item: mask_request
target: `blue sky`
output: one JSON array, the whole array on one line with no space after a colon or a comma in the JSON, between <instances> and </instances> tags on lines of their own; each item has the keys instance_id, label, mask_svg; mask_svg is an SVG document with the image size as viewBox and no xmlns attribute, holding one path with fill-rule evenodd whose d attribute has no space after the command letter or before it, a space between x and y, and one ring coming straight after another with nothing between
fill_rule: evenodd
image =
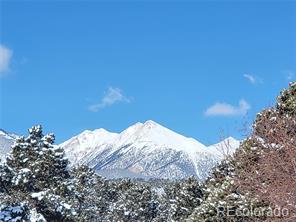
<instances>
[{"instance_id":1,"label":"blue sky","mask_svg":"<svg viewBox=\"0 0 296 222\"><path fill-rule=\"evenodd\" d=\"M42 124L46 132L51 131L56 134L58 143L86 129L104 128L118 132L135 123L151 119L175 131L187 136L193 137L206 144L217 142L222 134L241 138L245 123L250 123L262 108L272 105L275 97L296 75L296 4L292 1L213 1L209 2L203 1L174 2L164 1L85 1L41 1L1 1L0 77L1 85L0 128L20 134L25 134L28 127L37 123Z\"/></svg>"}]
</instances>

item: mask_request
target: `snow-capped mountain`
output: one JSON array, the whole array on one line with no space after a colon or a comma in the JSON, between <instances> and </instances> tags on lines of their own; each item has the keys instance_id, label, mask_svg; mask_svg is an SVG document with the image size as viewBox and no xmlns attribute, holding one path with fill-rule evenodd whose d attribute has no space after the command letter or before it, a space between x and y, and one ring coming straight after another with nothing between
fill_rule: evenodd
<instances>
[{"instance_id":1,"label":"snow-capped mountain","mask_svg":"<svg viewBox=\"0 0 296 222\"><path fill-rule=\"evenodd\" d=\"M231 137L217 144L208 147L192 138L185 137L164 127L150 120L144 123L137 123L131 126L119 134L109 132L103 129L91 131L85 131L80 134L61 144L65 151L72 165L81 164L86 164L95 169L98 173L108 177L120 177L125 176L153 178L180 179L192 175L197 177L201 180L205 179L214 165L224 157L220 153L221 148L231 148L232 151L239 146L239 142Z\"/></svg>"},{"instance_id":2,"label":"snow-capped mountain","mask_svg":"<svg viewBox=\"0 0 296 222\"><path fill-rule=\"evenodd\" d=\"M5 131L1 129L0 130L0 159L2 163L4 161L7 154L10 151L11 147L15 141L15 140L17 136L13 134L10 134Z\"/></svg>"},{"instance_id":3,"label":"snow-capped mountain","mask_svg":"<svg viewBox=\"0 0 296 222\"><path fill-rule=\"evenodd\" d=\"M224 154L231 154L239 145L240 142L231 137L211 146L206 146L192 138L188 138L168 129L153 121L149 120L144 123L136 123L120 133L113 133L103 129L97 129L93 131L86 130L61 144L72 166L81 164L85 164L96 170L100 174L109 178L126 177L151 178L156 178L179 179L193 175L202 180L206 178L210 172L211 168L222 159ZM0 129L0 159L3 161L11 146L14 142L17 136Z\"/></svg>"},{"instance_id":4,"label":"snow-capped mountain","mask_svg":"<svg viewBox=\"0 0 296 222\"><path fill-rule=\"evenodd\" d=\"M221 157L222 158L226 155L230 155L234 153L235 149L239 147L240 143L241 142L237 140L232 137L229 137L216 144L214 144L210 146L208 146L208 151L209 151L215 155L217 155Z\"/></svg>"},{"instance_id":5,"label":"snow-capped mountain","mask_svg":"<svg viewBox=\"0 0 296 222\"><path fill-rule=\"evenodd\" d=\"M74 137L59 145L64 148L65 148L66 155L67 155L72 165L77 164L85 164L87 163L89 158L86 157L91 156L93 155L100 150L103 150L111 144L114 140L114 139L118 137L118 134L109 132L104 129L99 129L92 131L86 130L77 136Z\"/></svg>"}]
</instances>

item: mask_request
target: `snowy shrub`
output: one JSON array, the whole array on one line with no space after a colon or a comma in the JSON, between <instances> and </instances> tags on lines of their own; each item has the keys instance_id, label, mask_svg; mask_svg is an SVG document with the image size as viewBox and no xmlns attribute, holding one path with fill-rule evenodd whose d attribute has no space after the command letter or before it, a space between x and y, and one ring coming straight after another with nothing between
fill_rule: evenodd
<instances>
[{"instance_id":1,"label":"snowy shrub","mask_svg":"<svg viewBox=\"0 0 296 222\"><path fill-rule=\"evenodd\" d=\"M296 153L296 83L291 83L288 89L283 90L278 97L275 107L264 110L258 114L254 123L254 127L253 134L246 140L242 144L235 154L237 176L235 181L242 191L249 194L260 201L273 209L278 208L287 210L290 215L268 216L261 220L268 221L292 221L296 214L296 160L295 162Z\"/></svg>"}]
</instances>

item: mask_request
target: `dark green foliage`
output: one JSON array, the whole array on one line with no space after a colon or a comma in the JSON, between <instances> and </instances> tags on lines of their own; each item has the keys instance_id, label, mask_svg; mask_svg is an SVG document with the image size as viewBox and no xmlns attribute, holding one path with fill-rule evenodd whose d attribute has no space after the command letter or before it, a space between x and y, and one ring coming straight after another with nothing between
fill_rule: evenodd
<instances>
[{"instance_id":1,"label":"dark green foliage","mask_svg":"<svg viewBox=\"0 0 296 222\"><path fill-rule=\"evenodd\" d=\"M277 99L276 109L278 110L280 114L287 114L295 117L296 115L296 83L294 82L293 82L289 84L289 88L282 91L281 92Z\"/></svg>"},{"instance_id":2,"label":"dark green foliage","mask_svg":"<svg viewBox=\"0 0 296 222\"><path fill-rule=\"evenodd\" d=\"M203 197L202 189L200 183L193 177L189 177L187 180L183 181L178 181L172 184L165 187L166 200L169 202L165 205L168 210L169 218L175 221L178 221L183 220L189 216L193 211L194 208L200 205L201 202Z\"/></svg>"},{"instance_id":3,"label":"dark green foliage","mask_svg":"<svg viewBox=\"0 0 296 222\"><path fill-rule=\"evenodd\" d=\"M10 205L1 205L0 208L0 221L30 221L30 215L28 207L24 204L14 204ZM41 219L40 222L42 221Z\"/></svg>"},{"instance_id":4,"label":"dark green foliage","mask_svg":"<svg viewBox=\"0 0 296 222\"><path fill-rule=\"evenodd\" d=\"M251 203L249 199L237 190L237 187L234 182L235 172L234 173L233 161L226 160L214 168L212 175L205 183L203 192L204 196L202 203L194 209L194 212L190 215L186 221L215 222L225 221L226 222L242 221L242 217L235 216L229 217L228 213L239 209L245 207L249 207Z\"/></svg>"},{"instance_id":5,"label":"dark green foliage","mask_svg":"<svg viewBox=\"0 0 296 222\"><path fill-rule=\"evenodd\" d=\"M29 136L26 138L22 137L18 139L16 143L12 148L11 155L7 159L6 164L12 171L14 176L12 180L14 189L26 192L38 192L48 188L57 186L61 180L68 178L69 174L66 168L68 163L67 159L64 156L63 149L53 146L54 138L54 134L49 134L45 136L42 135L42 130L41 126L34 126L29 131Z\"/></svg>"},{"instance_id":6,"label":"dark green foliage","mask_svg":"<svg viewBox=\"0 0 296 222\"><path fill-rule=\"evenodd\" d=\"M134 183L129 180L124 180L118 182L116 190L119 192L118 200L114 203L114 207L109 216L108 214L108 218L113 221L152 221L152 219L156 217L159 204L156 196L149 185L145 184L138 183Z\"/></svg>"},{"instance_id":7,"label":"dark green foliage","mask_svg":"<svg viewBox=\"0 0 296 222\"><path fill-rule=\"evenodd\" d=\"M0 202L4 209L10 209L14 206L26 206L26 211L28 215L36 211L36 215L41 214L48 220L55 221L68 220L66 221L74 220L76 212L74 207L70 207L76 202L70 197L75 197L71 187L72 179L67 168L68 161L65 157L62 149L53 145L54 139L54 135L50 134L43 136L41 126L34 126L29 131L29 136L25 138L24 137L18 138L5 164L0 167L0 179L3 197Z\"/></svg>"}]
</instances>

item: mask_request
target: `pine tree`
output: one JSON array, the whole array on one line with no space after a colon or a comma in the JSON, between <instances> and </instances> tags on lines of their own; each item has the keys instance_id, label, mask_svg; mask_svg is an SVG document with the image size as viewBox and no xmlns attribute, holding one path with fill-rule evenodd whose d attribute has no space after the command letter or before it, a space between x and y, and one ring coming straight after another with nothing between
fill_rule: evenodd
<instances>
[{"instance_id":1,"label":"pine tree","mask_svg":"<svg viewBox=\"0 0 296 222\"><path fill-rule=\"evenodd\" d=\"M150 186L143 184L138 184L129 180L120 181L117 187L120 193L118 200L114 205L112 213L112 221L144 221L142 222L148 221L152 221L157 215L158 206L158 202L155 193L152 191Z\"/></svg>"},{"instance_id":2,"label":"pine tree","mask_svg":"<svg viewBox=\"0 0 296 222\"><path fill-rule=\"evenodd\" d=\"M74 168L71 172L72 178L71 183L73 187L72 198L76 200L77 211L78 217L77 221L96 221L100 213L99 206L96 201L95 197L101 193L96 191L96 185L100 183L100 177L96 175L94 171L88 167L83 165Z\"/></svg>"},{"instance_id":3,"label":"pine tree","mask_svg":"<svg viewBox=\"0 0 296 222\"><path fill-rule=\"evenodd\" d=\"M203 191L204 197L200 205L194 209L194 212L190 215L186 221L191 222L191 221L210 222L218 222L222 221L229 222L241 221L246 218L235 215L234 212L241 209L251 207L251 200L249 199L241 193L239 191L234 181L235 171L232 160L224 160L218 165L213 169L212 175L205 183Z\"/></svg>"},{"instance_id":4,"label":"pine tree","mask_svg":"<svg viewBox=\"0 0 296 222\"><path fill-rule=\"evenodd\" d=\"M279 113L283 115L289 115L295 117L296 115L296 82L291 82L288 88L281 91L280 95L277 97L276 110L278 110Z\"/></svg>"},{"instance_id":5,"label":"pine tree","mask_svg":"<svg viewBox=\"0 0 296 222\"><path fill-rule=\"evenodd\" d=\"M53 134L49 134L43 137L41 125L32 127L29 131L29 136L26 138L22 137L17 140L16 144L12 147L12 151L6 162L8 168L12 169L14 175L12 181L14 189L21 190L24 192L39 192L45 189L57 186L60 182L62 180L69 177L69 173L67 169L68 160L64 157L64 153L61 148L53 146L53 143L55 138Z\"/></svg>"},{"instance_id":6,"label":"pine tree","mask_svg":"<svg viewBox=\"0 0 296 222\"><path fill-rule=\"evenodd\" d=\"M172 183L168 183L165 187L165 196L166 197L162 198L160 209L161 211L158 216L161 221L165 221L165 219L171 221L181 221L187 218L197 206L199 206L202 200L203 195L202 191L202 187L200 183L193 177L189 177L189 178L183 181L177 181Z\"/></svg>"},{"instance_id":7,"label":"pine tree","mask_svg":"<svg viewBox=\"0 0 296 222\"><path fill-rule=\"evenodd\" d=\"M0 200L3 212L21 205L25 209L21 212L27 212L24 217L30 217L30 215L36 215L40 218L44 218L51 221L74 220L76 214L75 209L68 203L75 202L71 198L70 175L67 168L68 160L64 157L64 153L62 149L53 145L54 141L54 134L43 135L41 126L37 125L29 129L29 136L18 138L9 155L5 164L0 167L0 182L2 186L2 194L4 198Z\"/></svg>"}]
</instances>

